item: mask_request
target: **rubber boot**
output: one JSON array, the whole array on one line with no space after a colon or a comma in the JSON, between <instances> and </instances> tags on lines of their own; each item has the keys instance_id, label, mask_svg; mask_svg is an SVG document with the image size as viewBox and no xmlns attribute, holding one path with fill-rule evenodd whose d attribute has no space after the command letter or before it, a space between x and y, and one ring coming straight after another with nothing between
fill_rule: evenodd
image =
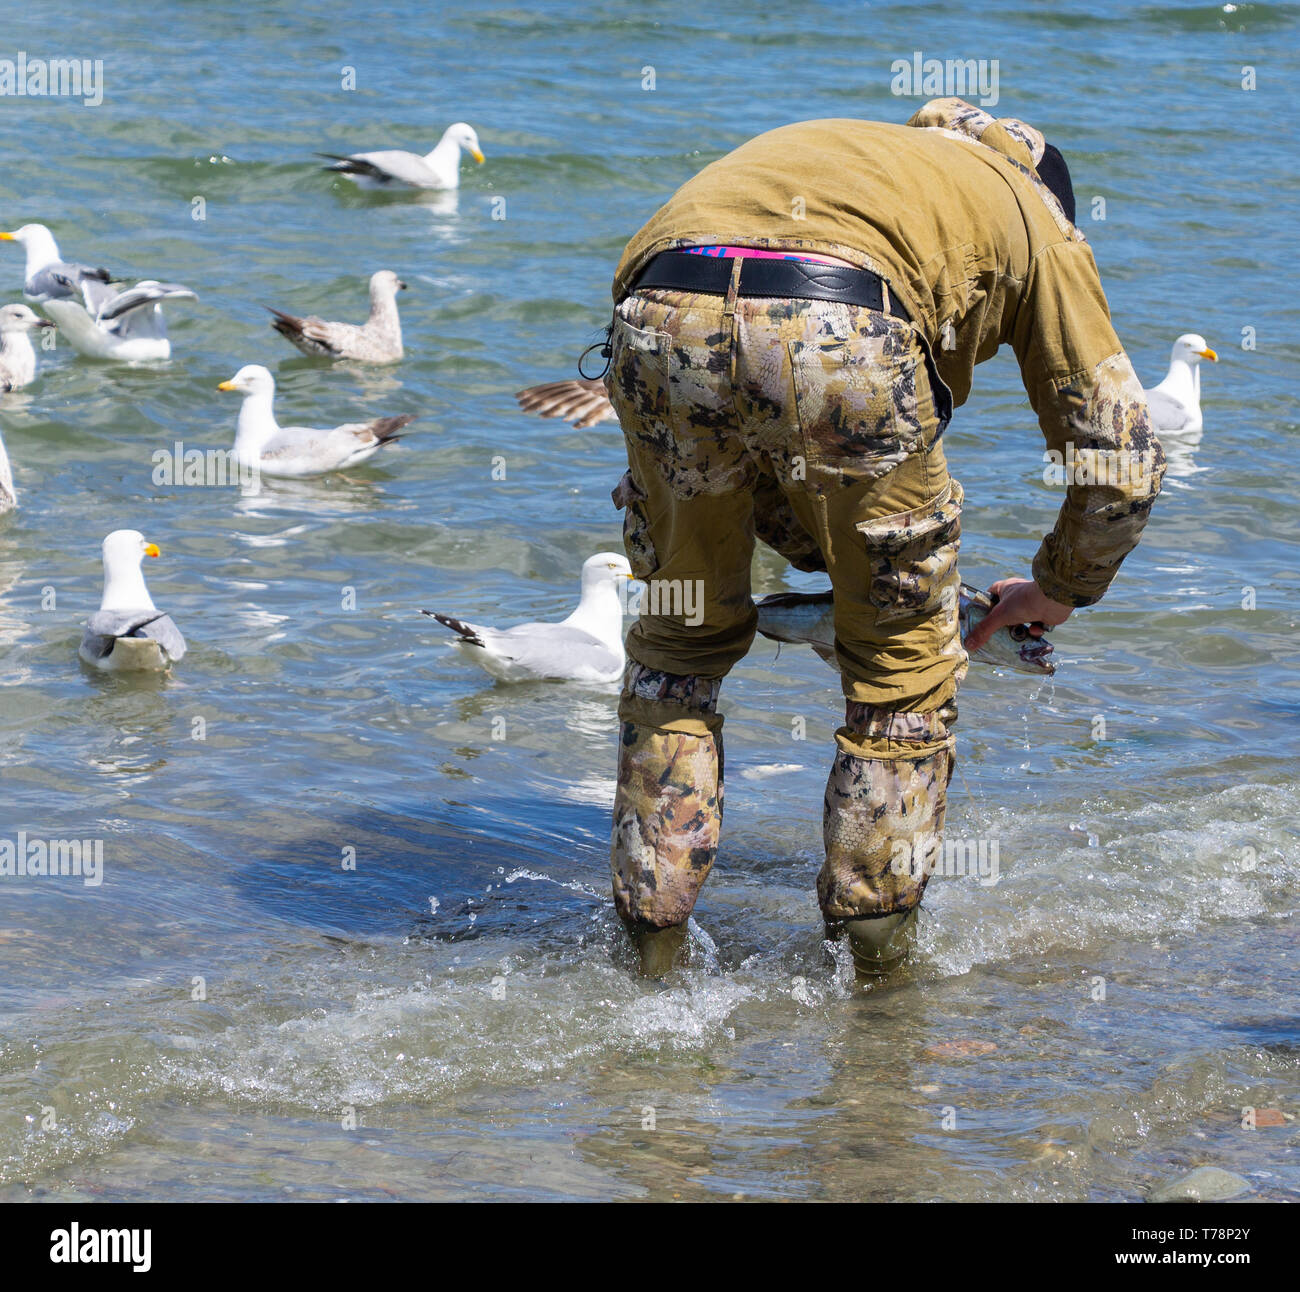
<instances>
[{"instance_id":1,"label":"rubber boot","mask_svg":"<svg viewBox=\"0 0 1300 1292\"><path fill-rule=\"evenodd\" d=\"M681 924L658 928L644 924L630 927L629 931L640 958L640 972L643 977L657 979L664 977L676 966L681 951L686 941L687 925Z\"/></svg>"},{"instance_id":2,"label":"rubber boot","mask_svg":"<svg viewBox=\"0 0 1300 1292\"><path fill-rule=\"evenodd\" d=\"M860 978L871 978L886 975L899 966L909 955L915 940L915 929L918 907L908 911L874 918L862 918L846 921L845 928L856 971Z\"/></svg>"}]
</instances>

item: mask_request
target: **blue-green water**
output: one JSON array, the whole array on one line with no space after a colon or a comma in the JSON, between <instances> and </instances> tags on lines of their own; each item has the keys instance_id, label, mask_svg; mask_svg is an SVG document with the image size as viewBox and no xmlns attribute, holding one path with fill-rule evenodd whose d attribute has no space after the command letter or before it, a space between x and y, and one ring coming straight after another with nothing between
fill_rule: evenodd
<instances>
[{"instance_id":1,"label":"blue-green water","mask_svg":"<svg viewBox=\"0 0 1300 1292\"><path fill-rule=\"evenodd\" d=\"M1294 896L1300 868L1297 715L1296 298L1298 5L811 5L463 6L99 5L72 0L8 15L1 56L102 58L104 104L1 98L0 224L49 223L68 257L192 285L202 300L169 310L175 357L165 365L107 368L58 349L28 390L0 401L21 506L0 522L0 837L102 838L105 881L0 879L0 1196L80 1198L1127 1198L1203 1162L1246 1174L1258 1197L1296 1197L1295 1126L1243 1129L1243 1107L1297 1111ZM761 130L816 115L904 120L922 100L891 96L891 62L924 55L999 60L999 112L1032 120L1065 150L1120 333L1148 384L1163 375L1174 336L1199 331L1222 356L1205 374L1205 440L1169 483L1145 537L1105 602L1057 632L1060 671L1050 683L971 668L949 831L999 842L1000 882L934 881L914 967L867 995L824 947L814 895L822 783L839 705L836 680L810 652L760 643L727 684L729 805L723 852L697 913L693 964L663 986L636 980L607 894L606 838L614 759L614 692L493 685L451 649L423 606L498 624L567 613L582 558L620 540L609 492L624 463L616 426L583 431L519 416L511 392L565 374L608 316L608 282L624 240L695 169ZM323 425L379 413L418 413L414 435L350 478L274 487L252 500L223 488L154 487L150 454L159 446L229 447L237 408L213 388L250 361L277 372L281 420ZM948 432L949 459L966 489L963 577L978 584L1024 572L1060 498L1041 484L1041 443L1009 356L979 369L975 395ZM164 551L147 573L192 651L164 682L93 677L75 659L81 621L99 603L99 540L115 527L139 528ZM402 274L406 361L371 372L304 361L267 328L262 305L359 318L366 275L385 266ZM488 157L452 203L367 196L316 169L312 152L431 144L457 118L476 126ZM756 560L756 591L798 586L769 552ZM20 299L21 254L0 249L3 300Z\"/></svg>"}]
</instances>

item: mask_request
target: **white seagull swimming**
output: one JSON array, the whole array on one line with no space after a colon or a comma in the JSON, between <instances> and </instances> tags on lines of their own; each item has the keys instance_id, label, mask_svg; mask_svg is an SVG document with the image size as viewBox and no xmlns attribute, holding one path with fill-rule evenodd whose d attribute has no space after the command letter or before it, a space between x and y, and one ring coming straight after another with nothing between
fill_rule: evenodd
<instances>
[{"instance_id":1,"label":"white seagull swimming","mask_svg":"<svg viewBox=\"0 0 1300 1292\"><path fill-rule=\"evenodd\" d=\"M1216 351L1209 348L1204 338L1196 334L1183 334L1173 344L1169 372L1156 387L1144 391L1151 417L1153 429L1158 433L1180 432L1190 434L1202 432L1203 423L1200 402L1200 365L1202 360L1218 361Z\"/></svg>"},{"instance_id":2,"label":"white seagull swimming","mask_svg":"<svg viewBox=\"0 0 1300 1292\"><path fill-rule=\"evenodd\" d=\"M159 557L159 549L135 530L116 530L103 540L104 589L100 609L88 619L78 653L83 661L103 671L165 671L187 653L184 638L170 617L156 608L146 586L141 567L142 557Z\"/></svg>"},{"instance_id":3,"label":"white seagull swimming","mask_svg":"<svg viewBox=\"0 0 1300 1292\"><path fill-rule=\"evenodd\" d=\"M11 233L0 233L0 241L15 241L25 248L26 260L24 292L28 299L38 302L76 351L91 358L132 362L169 358L171 351L160 302L171 299L198 299L192 290L180 284L143 280L119 291L106 270L63 261L53 235L45 225L27 224Z\"/></svg>"},{"instance_id":4,"label":"white seagull swimming","mask_svg":"<svg viewBox=\"0 0 1300 1292\"><path fill-rule=\"evenodd\" d=\"M53 329L53 323L37 315L27 306L15 303L0 307L0 394L27 386L34 379L36 371L36 355L29 334L36 329Z\"/></svg>"},{"instance_id":5,"label":"white seagull swimming","mask_svg":"<svg viewBox=\"0 0 1300 1292\"><path fill-rule=\"evenodd\" d=\"M356 360L373 363L390 363L399 361L403 356L402 335L395 294L408 286L391 271L381 270L372 275L369 285L370 311L366 322L359 326L326 321L315 316L299 317L268 307L273 317L271 326L302 352L313 357Z\"/></svg>"},{"instance_id":6,"label":"white seagull swimming","mask_svg":"<svg viewBox=\"0 0 1300 1292\"><path fill-rule=\"evenodd\" d=\"M0 438L0 515L12 510L17 504L16 488L14 484L10 462L2 438Z\"/></svg>"},{"instance_id":7,"label":"white seagull swimming","mask_svg":"<svg viewBox=\"0 0 1300 1292\"><path fill-rule=\"evenodd\" d=\"M412 415L378 418L366 423L350 423L327 429L279 426L274 415L275 380L262 365L245 365L231 379L220 383L217 390L239 392L244 396L238 419L234 455L239 464L265 475L288 477L313 476L357 465L374 455L380 448L399 438L397 433L416 418Z\"/></svg>"},{"instance_id":8,"label":"white seagull swimming","mask_svg":"<svg viewBox=\"0 0 1300 1292\"><path fill-rule=\"evenodd\" d=\"M475 130L466 123L458 122L448 127L434 149L424 156L401 150L376 151L344 155L323 152L315 155L331 159L335 164L322 169L347 175L363 188L379 189L405 185L412 188L445 190L459 187L459 167L461 151L467 151L479 165L485 161Z\"/></svg>"},{"instance_id":9,"label":"white seagull swimming","mask_svg":"<svg viewBox=\"0 0 1300 1292\"><path fill-rule=\"evenodd\" d=\"M623 639L623 600L619 594L619 581L631 579L631 569L624 555L602 551L589 558L582 567L580 601L574 612L561 622L527 623L501 630L475 625L432 611L422 611L458 634L458 643L472 660L494 677L505 682L552 680L607 683L620 680L626 663Z\"/></svg>"}]
</instances>

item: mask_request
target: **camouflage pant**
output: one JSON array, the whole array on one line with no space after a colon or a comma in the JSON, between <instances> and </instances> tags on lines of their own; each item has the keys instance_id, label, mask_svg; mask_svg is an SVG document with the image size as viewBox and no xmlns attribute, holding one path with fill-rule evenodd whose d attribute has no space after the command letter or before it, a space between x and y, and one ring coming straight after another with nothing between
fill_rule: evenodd
<instances>
[{"instance_id":1,"label":"camouflage pant","mask_svg":"<svg viewBox=\"0 0 1300 1292\"><path fill-rule=\"evenodd\" d=\"M828 919L887 914L917 904L924 882L889 865L898 844L915 833L941 830L952 746L953 699L966 664L956 621L961 488L947 473L925 352L913 327L881 312L835 303L711 296L655 290L625 298L616 311L608 385L626 440L630 468L614 492L633 573L652 588L698 588L697 614L652 598L628 636L629 673L619 710L623 723L612 859L616 900L625 920L662 926L686 919L715 854L722 809L721 716L716 713L717 683L748 650L756 629L749 570L756 536L803 570L826 569L835 592L837 655L848 710L826 794L826 864L818 885Z\"/></svg>"}]
</instances>

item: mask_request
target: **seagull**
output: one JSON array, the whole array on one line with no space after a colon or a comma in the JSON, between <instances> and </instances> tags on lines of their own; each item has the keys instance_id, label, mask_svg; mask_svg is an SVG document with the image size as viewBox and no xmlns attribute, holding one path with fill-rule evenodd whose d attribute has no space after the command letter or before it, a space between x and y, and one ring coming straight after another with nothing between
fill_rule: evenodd
<instances>
[{"instance_id":1,"label":"seagull","mask_svg":"<svg viewBox=\"0 0 1300 1292\"><path fill-rule=\"evenodd\" d=\"M56 243L49 229L41 224L27 224L12 233L0 233L0 241L15 241L23 247L26 255L26 263L24 291L29 299L43 300L52 297L74 296L80 292L82 283L88 281L106 285L114 281L107 270L62 260Z\"/></svg>"},{"instance_id":2,"label":"seagull","mask_svg":"<svg viewBox=\"0 0 1300 1292\"><path fill-rule=\"evenodd\" d=\"M181 284L144 280L122 290L112 286L108 271L62 260L54 237L45 225L27 224L11 233L0 232L0 241L15 241L24 247L26 258L24 295L41 305L75 349L87 357L128 362L167 359L171 351L160 302L169 299L197 299L195 292Z\"/></svg>"},{"instance_id":3,"label":"seagull","mask_svg":"<svg viewBox=\"0 0 1300 1292\"><path fill-rule=\"evenodd\" d=\"M33 330L54 328L53 323L37 315L25 305L10 304L0 307L0 393L16 390L28 384L34 379L36 371L36 355L29 335Z\"/></svg>"},{"instance_id":4,"label":"seagull","mask_svg":"<svg viewBox=\"0 0 1300 1292\"><path fill-rule=\"evenodd\" d=\"M616 421L617 417L610 400L603 380L598 378L583 378L550 382L526 388L516 393L515 397L522 411L546 418L561 418L572 421L573 426L582 429L607 421Z\"/></svg>"},{"instance_id":5,"label":"seagull","mask_svg":"<svg viewBox=\"0 0 1300 1292\"><path fill-rule=\"evenodd\" d=\"M234 455L239 464L265 475L291 477L313 476L360 464L398 437L397 432L415 419L414 415L378 418L368 423L350 423L327 429L279 426L272 411L276 384L270 372L261 365L245 365L231 379L220 383L217 390L241 392L244 397L238 419Z\"/></svg>"},{"instance_id":6,"label":"seagull","mask_svg":"<svg viewBox=\"0 0 1300 1292\"><path fill-rule=\"evenodd\" d=\"M0 516L16 507L17 499L13 478L11 465L2 438L0 438Z\"/></svg>"},{"instance_id":7,"label":"seagull","mask_svg":"<svg viewBox=\"0 0 1300 1292\"><path fill-rule=\"evenodd\" d=\"M1169 371L1165 378L1154 388L1144 391L1154 430L1158 433L1180 432L1190 434L1201 432L1203 424L1200 403L1200 381L1199 368L1202 360L1218 361L1217 353L1209 348L1204 338L1196 334L1186 334L1179 337L1173 345Z\"/></svg>"},{"instance_id":8,"label":"seagull","mask_svg":"<svg viewBox=\"0 0 1300 1292\"><path fill-rule=\"evenodd\" d=\"M399 150L391 150L341 155L330 153L316 153L336 163L322 169L347 175L363 188L388 188L401 185L423 189L456 189L459 185L459 163L461 150L467 151L479 165L485 161L475 130L462 121L448 127L436 147L425 156Z\"/></svg>"},{"instance_id":9,"label":"seagull","mask_svg":"<svg viewBox=\"0 0 1300 1292\"><path fill-rule=\"evenodd\" d=\"M395 293L408 287L392 271L382 270L372 275L369 285L370 311L366 323L359 326L326 321L314 316L302 318L268 307L273 317L271 326L302 352L313 357L357 360L374 363L398 362L404 355Z\"/></svg>"},{"instance_id":10,"label":"seagull","mask_svg":"<svg viewBox=\"0 0 1300 1292\"><path fill-rule=\"evenodd\" d=\"M493 677L505 682L556 680L605 683L621 680L625 665L622 625L624 607L619 592L620 581L632 578L630 566L622 554L602 551L587 559L582 568L580 601L574 612L559 623L527 623L503 630L478 626L430 610L421 611L458 634L458 643L471 658Z\"/></svg>"},{"instance_id":11,"label":"seagull","mask_svg":"<svg viewBox=\"0 0 1300 1292\"><path fill-rule=\"evenodd\" d=\"M104 589L100 609L88 619L78 653L83 661L103 671L165 671L186 654L186 642L172 619L153 604L140 567L143 556L159 557L159 549L135 530L116 530L103 540Z\"/></svg>"}]
</instances>

